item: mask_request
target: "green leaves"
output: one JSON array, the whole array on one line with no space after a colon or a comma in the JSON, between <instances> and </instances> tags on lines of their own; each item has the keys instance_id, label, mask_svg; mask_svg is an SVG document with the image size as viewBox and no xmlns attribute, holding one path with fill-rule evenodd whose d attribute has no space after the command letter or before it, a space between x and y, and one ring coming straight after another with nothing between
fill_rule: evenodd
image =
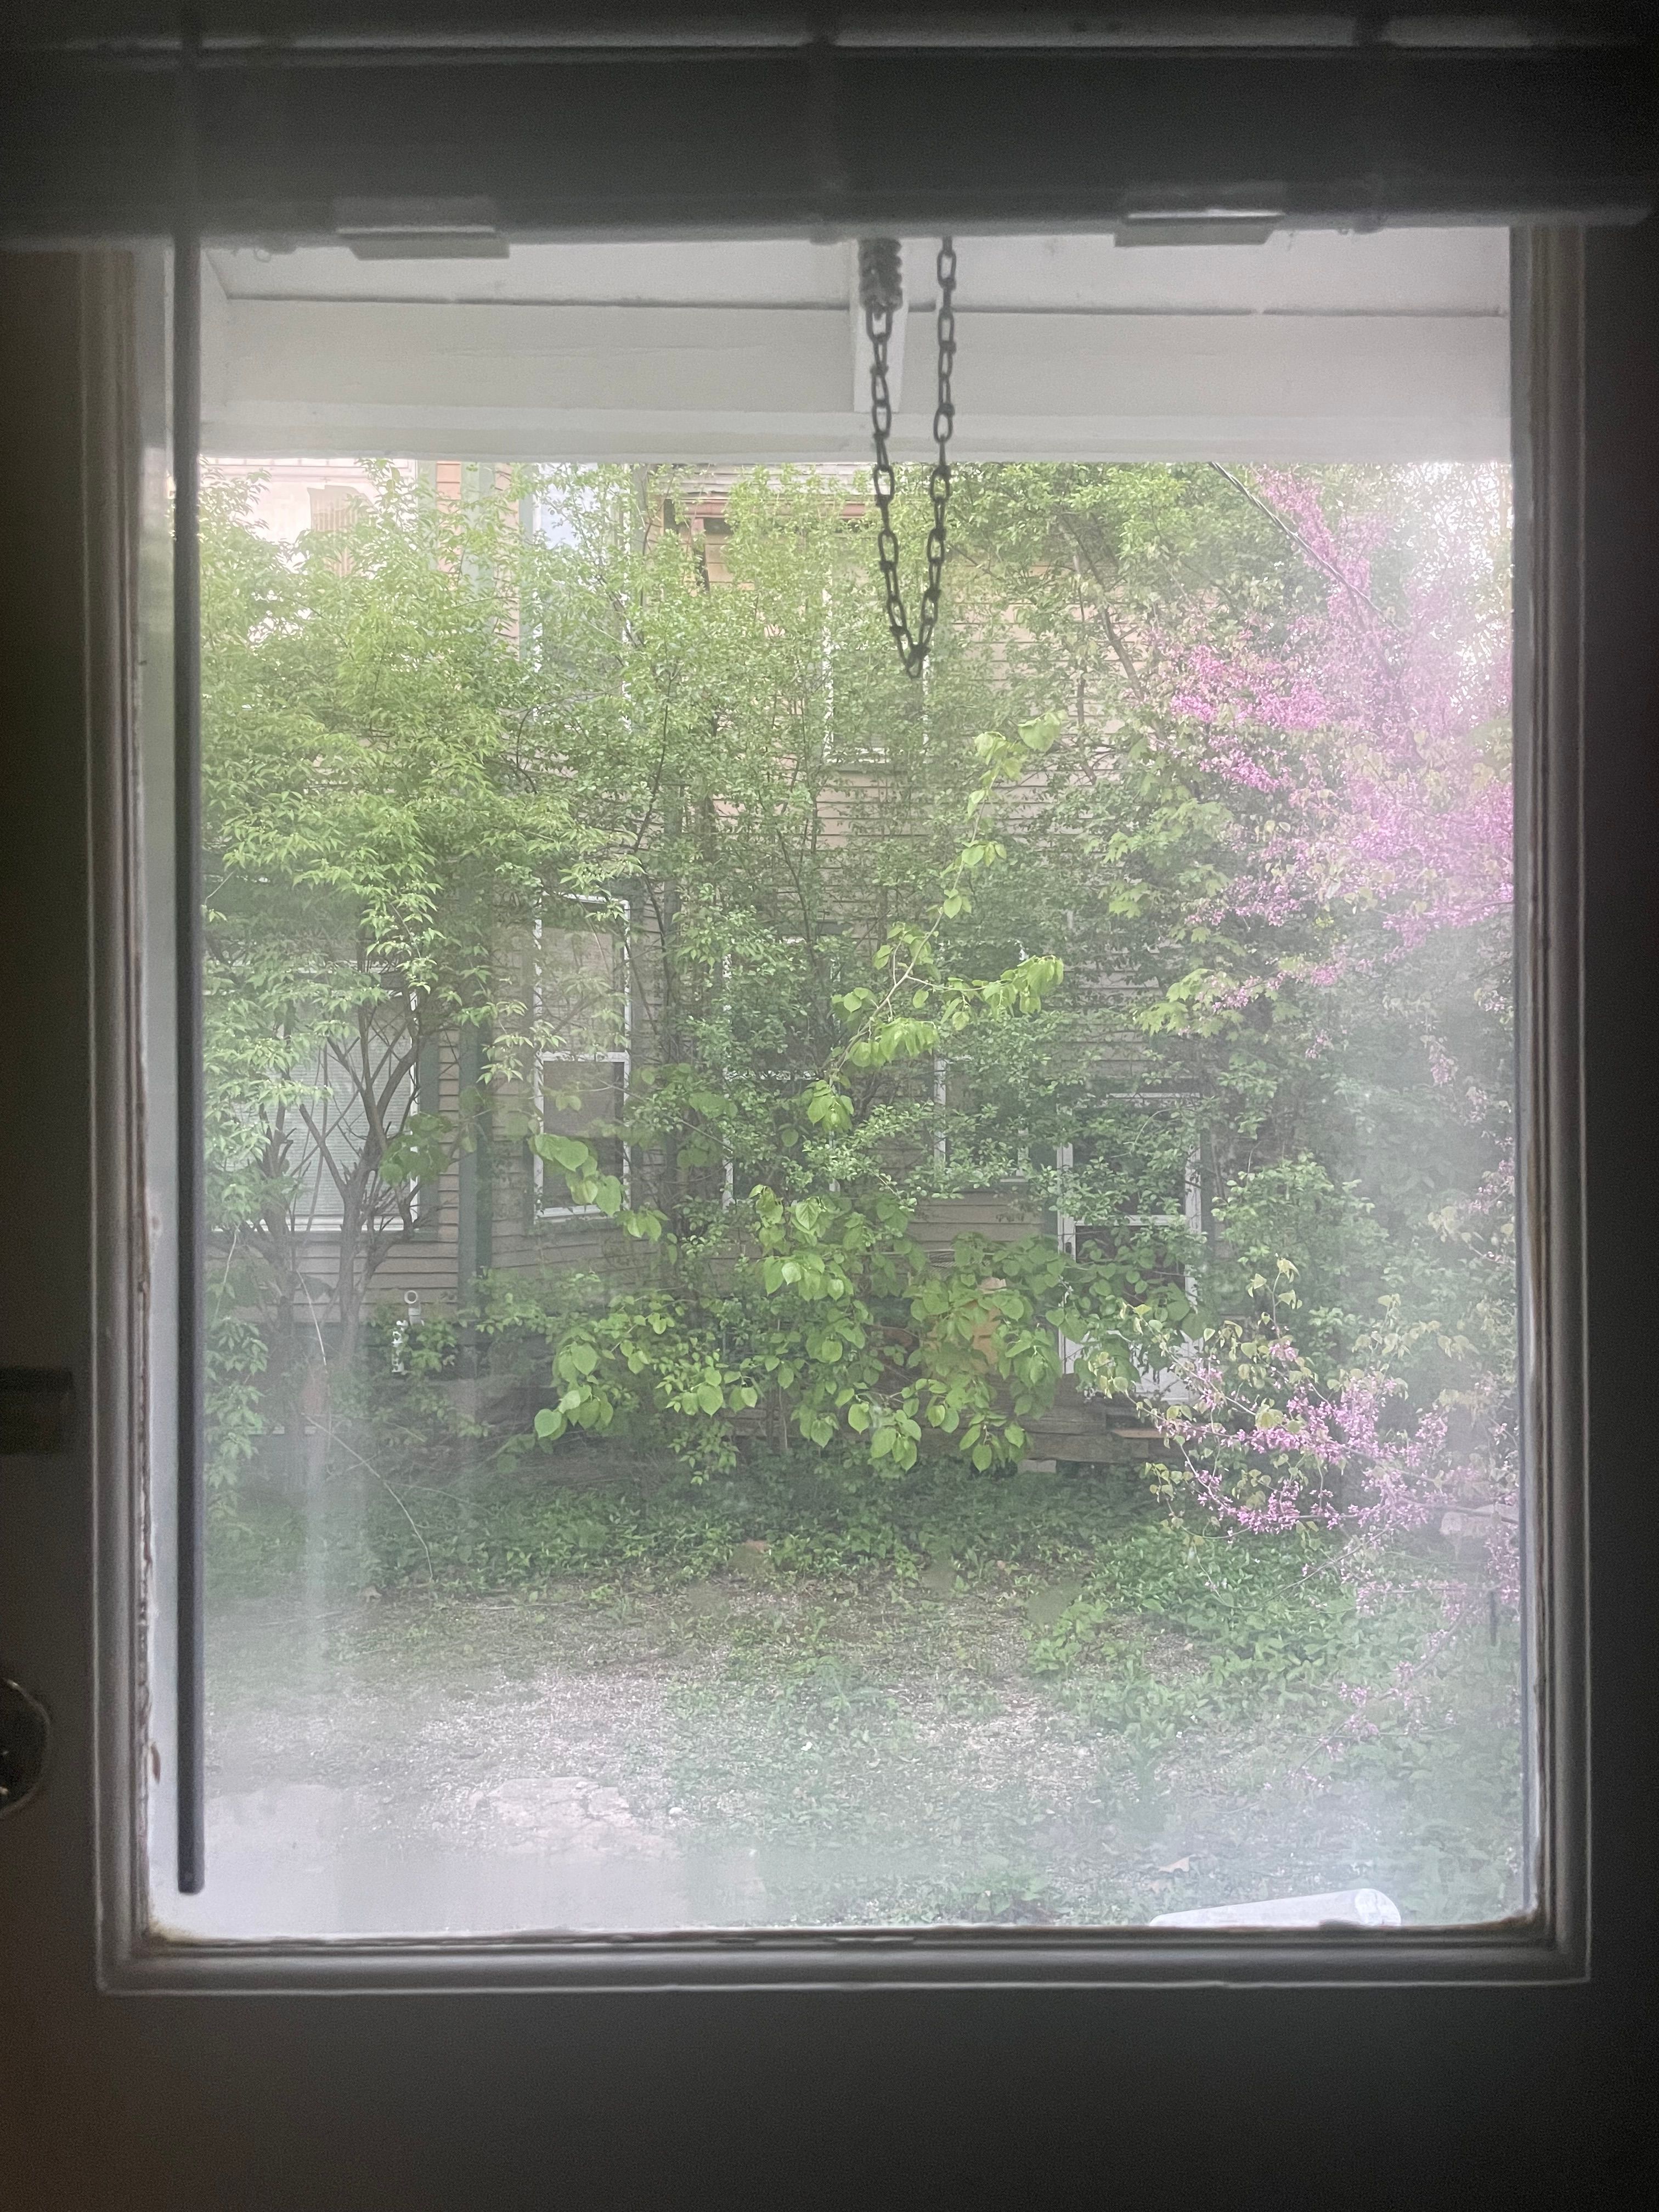
<instances>
[{"instance_id":1,"label":"green leaves","mask_svg":"<svg viewBox=\"0 0 1659 2212\"><path fill-rule=\"evenodd\" d=\"M532 1150L544 1161L571 1175L586 1176L594 1164L596 1157L592 1147L579 1139L536 1132L529 1139Z\"/></svg>"},{"instance_id":2,"label":"green leaves","mask_svg":"<svg viewBox=\"0 0 1659 2212\"><path fill-rule=\"evenodd\" d=\"M1018 737L1028 755L1036 759L1042 758L1049 752L1064 732L1064 718L1054 713L1021 722L1018 726Z\"/></svg>"},{"instance_id":3,"label":"green leaves","mask_svg":"<svg viewBox=\"0 0 1659 2212\"><path fill-rule=\"evenodd\" d=\"M611 1175L583 1179L572 1187L586 1202L593 1204L600 1212L609 1218L614 1218L622 1212L624 1200L623 1186L619 1177Z\"/></svg>"},{"instance_id":4,"label":"green leaves","mask_svg":"<svg viewBox=\"0 0 1659 2212\"><path fill-rule=\"evenodd\" d=\"M1053 713L1020 722L1014 739L994 730L983 732L974 739L974 751L988 772L981 793L988 794L997 781L1020 778L1050 751L1064 732L1064 718Z\"/></svg>"},{"instance_id":5,"label":"green leaves","mask_svg":"<svg viewBox=\"0 0 1659 2212\"><path fill-rule=\"evenodd\" d=\"M843 1091L832 1081L825 1079L814 1083L804 1096L804 1109L808 1122L829 1133L837 1133L851 1127L854 1117L852 1104Z\"/></svg>"},{"instance_id":6,"label":"green leaves","mask_svg":"<svg viewBox=\"0 0 1659 2212\"><path fill-rule=\"evenodd\" d=\"M591 1206L608 1219L615 1219L629 1237L653 1243L662 1240L666 1218L657 1208L630 1208L627 1203L627 1189L620 1176L597 1174L598 1155L593 1146L580 1139L536 1132L527 1140L532 1153L564 1174L574 1205Z\"/></svg>"},{"instance_id":7,"label":"green leaves","mask_svg":"<svg viewBox=\"0 0 1659 2212\"><path fill-rule=\"evenodd\" d=\"M998 840L986 839L973 842L964 846L957 858L957 867L960 872L969 872L1006 858L1007 854L1007 845Z\"/></svg>"},{"instance_id":8,"label":"green leaves","mask_svg":"<svg viewBox=\"0 0 1659 2212\"><path fill-rule=\"evenodd\" d=\"M1059 1372L1054 1335L1047 1316L1056 1286L1079 1273L1041 1238L1000 1247L966 1238L943 1273L909 1236L911 1208L889 1195L864 1206L845 1197L786 1200L763 1187L755 1198L756 1253L734 1260L726 1290L691 1305L653 1291L613 1291L601 1314L563 1328L551 1364L559 1398L538 1418L537 1436L553 1443L574 1427L600 1433L619 1423L658 1422L669 1448L697 1461L731 1451L733 1437L769 1401L807 1443L855 1445L884 1476L899 1476L916 1466L926 1436L979 1470L1014 1463L1027 1447L1030 1419L1049 1403Z\"/></svg>"},{"instance_id":9,"label":"green leaves","mask_svg":"<svg viewBox=\"0 0 1659 2212\"><path fill-rule=\"evenodd\" d=\"M1063 979L1064 963L1056 955L1024 958L994 980L975 980L941 975L939 957L945 924L965 919L974 909L964 879L1007 860L1010 845L987 830L983 817L1000 782L1025 779L1056 742L1064 725L1053 714L1022 722L1016 739L991 730L975 738L972 749L986 771L982 781L967 799L965 812L972 830L942 876L942 896L923 924L896 921L872 958L885 981L880 991L866 987L836 994L832 1004L855 1033L842 1049L845 1066L875 1071L901 1060L937 1054L943 1042L963 1036L981 1015L999 1018L1036 1012ZM824 1119L808 1104L809 1118Z\"/></svg>"}]
</instances>

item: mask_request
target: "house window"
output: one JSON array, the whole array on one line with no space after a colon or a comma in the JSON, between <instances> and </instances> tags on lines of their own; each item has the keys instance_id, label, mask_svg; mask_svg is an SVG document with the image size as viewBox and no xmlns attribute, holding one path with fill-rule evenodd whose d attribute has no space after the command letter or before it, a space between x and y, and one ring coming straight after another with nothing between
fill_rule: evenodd
<instances>
[{"instance_id":1,"label":"house window","mask_svg":"<svg viewBox=\"0 0 1659 2212\"><path fill-rule=\"evenodd\" d=\"M310 528L319 532L337 533L349 529L356 509L361 501L353 486L332 483L309 487Z\"/></svg>"},{"instance_id":2,"label":"house window","mask_svg":"<svg viewBox=\"0 0 1659 2212\"><path fill-rule=\"evenodd\" d=\"M538 921L535 927L536 1006L543 1035L560 1040L537 1053L538 1124L542 1135L578 1140L589 1147L594 1174L619 1180L626 1193L631 1180L630 1149L622 1133L628 1113L631 1028L627 910L590 899L573 903L575 919ZM534 1182L538 1218L554 1221L595 1213L597 1206L571 1200L566 1177L545 1154L534 1154Z\"/></svg>"},{"instance_id":3,"label":"house window","mask_svg":"<svg viewBox=\"0 0 1659 2212\"><path fill-rule=\"evenodd\" d=\"M286 1104L289 1132L282 1157L292 1182L291 1205L295 1229L300 1236L338 1234L343 1223L345 1192L367 1185L367 1218L418 1217L424 1185L400 1179L388 1185L368 1165L371 1121L365 1083L371 1091L381 1143L398 1144L407 1133L411 1116L421 1110L419 1066L398 1068L409 1053L394 1046L360 1064L356 1054L346 1057L327 1047L292 1079Z\"/></svg>"},{"instance_id":4,"label":"house window","mask_svg":"<svg viewBox=\"0 0 1659 2212\"><path fill-rule=\"evenodd\" d=\"M627 1057L620 1054L592 1058L566 1054L545 1054L540 1059L541 1129L544 1134L582 1140L592 1149L598 1174L628 1179L628 1148L619 1132L627 1111ZM596 1212L592 1205L570 1205L556 1198L557 1182L538 1158L540 1203L538 1210L544 1219Z\"/></svg>"},{"instance_id":5,"label":"house window","mask_svg":"<svg viewBox=\"0 0 1659 2212\"><path fill-rule=\"evenodd\" d=\"M1174 1116L1191 1101L1132 1096L1115 1102L1122 1121L1115 1139L1094 1133L1079 1136L1056 1147L1056 1243L1074 1262L1127 1271L1133 1295L1179 1290L1196 1310L1202 1289L1196 1264L1207 1234L1201 1152ZM1176 1370L1142 1370L1149 1390L1165 1398L1182 1386ZM1076 1373L1083 1347L1060 1328L1061 1361L1066 1374Z\"/></svg>"}]
</instances>

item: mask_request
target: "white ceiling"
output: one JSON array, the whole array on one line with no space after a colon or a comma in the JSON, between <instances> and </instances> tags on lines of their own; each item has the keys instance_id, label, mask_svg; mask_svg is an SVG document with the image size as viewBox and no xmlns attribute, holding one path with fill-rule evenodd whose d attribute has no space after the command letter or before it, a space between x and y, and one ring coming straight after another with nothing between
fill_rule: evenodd
<instances>
[{"instance_id":1,"label":"white ceiling","mask_svg":"<svg viewBox=\"0 0 1659 2212\"><path fill-rule=\"evenodd\" d=\"M515 245L503 259L357 260L344 246L269 254L255 248L212 250L204 288L204 443L210 453L710 459L860 459L867 447L867 355L855 303L855 250L848 241ZM1363 236L1289 233L1259 246L1121 246L1103 236L958 239L957 452L976 458L1452 459L1502 455L1508 444L1507 234L1498 231L1396 231ZM929 450L935 240L905 241L907 308L895 337L898 450L915 456Z\"/></svg>"}]
</instances>

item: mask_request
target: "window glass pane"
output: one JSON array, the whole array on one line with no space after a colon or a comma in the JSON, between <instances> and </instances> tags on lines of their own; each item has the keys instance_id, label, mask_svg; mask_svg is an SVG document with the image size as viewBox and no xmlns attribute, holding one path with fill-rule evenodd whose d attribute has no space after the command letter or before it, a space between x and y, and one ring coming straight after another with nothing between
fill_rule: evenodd
<instances>
[{"instance_id":1,"label":"window glass pane","mask_svg":"<svg viewBox=\"0 0 1659 2212\"><path fill-rule=\"evenodd\" d=\"M1506 240L1496 232L1123 248L1107 238L958 240L954 417L937 629L919 676L894 647L870 471L871 354L852 246L514 246L504 259L392 262L228 246L210 252L203 599L210 1466L207 1887L180 1900L157 1853L156 1909L168 1925L221 1936L747 1927L1131 1925L1206 1911L1249 1922L1479 1923L1527 1905L1517 1472ZM939 241L907 240L891 342L896 576L915 632L933 524Z\"/></svg>"},{"instance_id":2,"label":"window glass pane","mask_svg":"<svg viewBox=\"0 0 1659 2212\"><path fill-rule=\"evenodd\" d=\"M562 1051L597 1055L626 1050L628 1030L625 944L619 925L608 927L604 917L589 923L538 925L535 941L538 986L542 1017L561 1036Z\"/></svg>"}]
</instances>

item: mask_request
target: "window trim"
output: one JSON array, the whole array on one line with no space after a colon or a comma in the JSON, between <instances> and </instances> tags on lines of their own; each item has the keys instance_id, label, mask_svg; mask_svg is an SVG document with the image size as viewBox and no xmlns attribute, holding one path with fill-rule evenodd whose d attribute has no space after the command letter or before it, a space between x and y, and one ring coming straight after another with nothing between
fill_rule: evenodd
<instances>
[{"instance_id":1,"label":"window trim","mask_svg":"<svg viewBox=\"0 0 1659 2212\"><path fill-rule=\"evenodd\" d=\"M1523 1449L1528 1474L1522 1550L1536 1598L1529 1805L1536 1842L1535 1911L1478 1928L1327 1932L1030 1929L757 1931L632 1936L179 1942L144 1917L152 1742L163 1759L155 1802L168 1799L170 1656L147 1629L169 1617L167 1569L148 1567L141 1533L173 1505L165 1437L145 1424L169 1395L145 1380L170 1325L165 1247L150 1249L145 1225L168 1167L167 1141L143 1149L167 1089L143 1054L146 1014L167 1013L170 915L157 913L153 889L172 869L154 726L164 682L138 696L136 668L167 663L143 593L156 557L158 477L153 425L140 422L137 350L155 363L157 324L122 256L94 257L88 265L96 340L87 358L88 412L108 465L88 471L89 665L94 678L94 1016L99 1066L96 1135L99 1336L94 1377L97 1539L99 1978L103 1989L128 1991L757 1989L1500 1984L1584 1981L1589 1973L1586 1598L1580 875L1583 530L1583 233L1517 233L1515 243L1516 575L1517 943L1531 945L1518 999ZM137 804L141 765L151 787L148 813Z\"/></svg>"}]
</instances>

